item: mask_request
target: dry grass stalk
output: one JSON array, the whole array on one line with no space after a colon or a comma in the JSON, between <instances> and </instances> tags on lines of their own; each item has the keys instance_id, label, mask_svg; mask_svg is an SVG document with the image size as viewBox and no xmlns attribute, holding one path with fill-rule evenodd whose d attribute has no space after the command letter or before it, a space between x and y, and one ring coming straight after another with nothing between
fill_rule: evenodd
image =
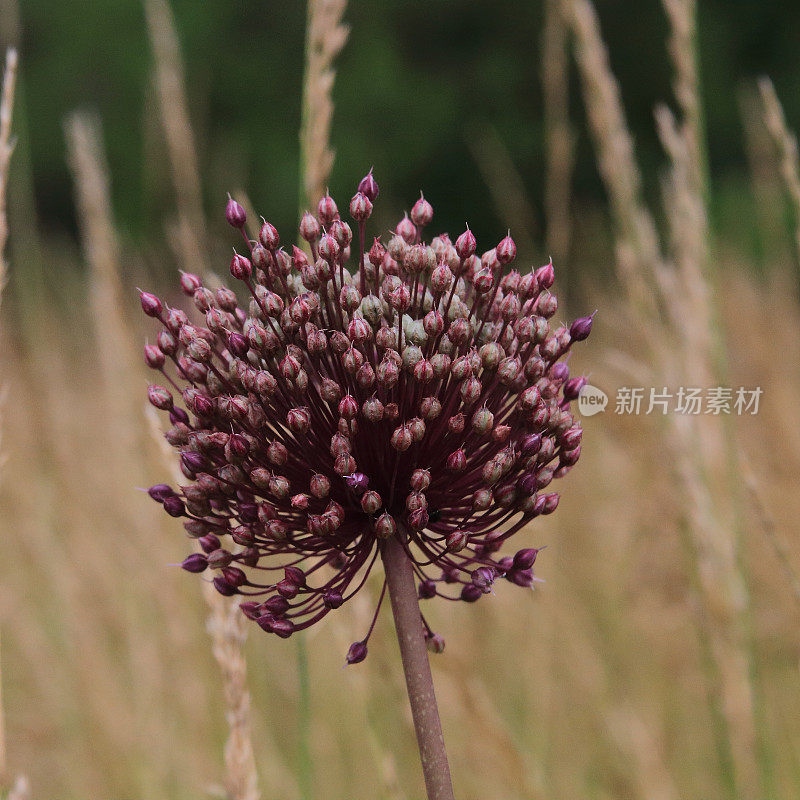
<instances>
[{"instance_id":1,"label":"dry grass stalk","mask_svg":"<svg viewBox=\"0 0 800 800\"><path fill-rule=\"evenodd\" d=\"M570 187L574 158L575 137L569 122L569 80L567 38L567 28L563 16L560 0L546 0L542 60L542 76L546 154L545 187L546 244L549 252L557 261L568 256L571 230L570 211Z\"/></svg>"},{"instance_id":2,"label":"dry grass stalk","mask_svg":"<svg viewBox=\"0 0 800 800\"><path fill-rule=\"evenodd\" d=\"M8 236L7 208L6 202L8 178L10 162L15 143L11 135L11 127L18 58L16 49L10 47L6 54L5 68L0 96L0 297L5 284L7 268L4 256L4 251Z\"/></svg>"},{"instance_id":3,"label":"dry grass stalk","mask_svg":"<svg viewBox=\"0 0 800 800\"><path fill-rule=\"evenodd\" d=\"M796 601L800 602L800 578L792 563L791 550L777 524L764 499L762 488L743 449L740 454L746 485L752 506L763 532L774 552Z\"/></svg>"},{"instance_id":4,"label":"dry grass stalk","mask_svg":"<svg viewBox=\"0 0 800 800\"><path fill-rule=\"evenodd\" d=\"M126 318L120 274L120 249L113 220L108 171L103 148L101 127L98 119L84 113L74 113L65 123L69 161L74 176L78 217L83 247L90 270L90 301L105 390L110 408L118 410L108 440L114 443L118 455L139 452L139 405L136 398L138 361L133 351L133 334Z\"/></svg>"},{"instance_id":5,"label":"dry grass stalk","mask_svg":"<svg viewBox=\"0 0 800 800\"><path fill-rule=\"evenodd\" d=\"M758 81L758 86L764 108L764 119L780 156L780 169L784 184L792 203L795 220L795 242L798 261L800 261L800 158L798 154L798 145L796 136L788 127L781 103L770 79L765 77Z\"/></svg>"},{"instance_id":6,"label":"dry grass stalk","mask_svg":"<svg viewBox=\"0 0 800 800\"><path fill-rule=\"evenodd\" d=\"M171 10L167 0L144 0L149 34L155 62L155 78L162 124L164 128L177 202L176 249L185 270L205 275L208 267L204 245L204 220L200 174L185 88L185 78L179 43Z\"/></svg>"},{"instance_id":7,"label":"dry grass stalk","mask_svg":"<svg viewBox=\"0 0 800 800\"><path fill-rule=\"evenodd\" d=\"M8 236L8 228L6 199L10 161L14 147L14 142L11 136L11 126L17 65L17 51L11 47L7 52L0 99L0 298L1 300L6 277L6 266L4 251ZM0 653L0 789L4 788L8 782L7 765L7 751L2 694L2 659ZM27 785L26 779L20 776L11 792L16 791L17 785ZM2 458L0 458L0 467L2 467ZM0 404L5 400L0 397ZM26 796L20 793L19 798Z\"/></svg>"},{"instance_id":8,"label":"dry grass stalk","mask_svg":"<svg viewBox=\"0 0 800 800\"><path fill-rule=\"evenodd\" d=\"M649 333L655 379L667 386L711 386L715 376L714 315L703 270L709 248L703 190L703 169L700 139L700 112L694 51L694 0L665 0L672 29L671 51L676 71L676 92L683 114L681 125L666 108L659 108L656 115L660 137L670 157L671 169L665 184L665 202L671 234L670 257L662 255L652 218L641 199L640 180L630 136L594 8L587 0L567 0L565 9L576 38L576 54L582 77L588 116L597 147L601 173L609 195L617 229L619 277L639 313L638 325ZM730 499L712 476L725 474L725 434L720 420L671 413L668 418L668 441L686 502L685 511L697 560L697 570L708 623L705 627L721 684L727 736L734 753L740 797L755 795L753 695L750 679L750 655L742 629L748 602L745 582L738 564L738 545L733 529ZM651 288L658 302L649 302L642 295Z\"/></svg>"},{"instance_id":9,"label":"dry grass stalk","mask_svg":"<svg viewBox=\"0 0 800 800\"><path fill-rule=\"evenodd\" d=\"M333 63L345 44L349 34L349 26L341 22L347 4L345 0L309 0L307 13L306 64L304 76L302 122L300 134L301 156L301 171L304 196L301 200L309 207L314 206L325 191L334 160L334 152L330 145L330 130L333 114L332 90L335 78Z\"/></svg>"},{"instance_id":10,"label":"dry grass stalk","mask_svg":"<svg viewBox=\"0 0 800 800\"><path fill-rule=\"evenodd\" d=\"M244 650L247 637L247 629L236 599L223 598L207 581L203 587L203 594L209 609L207 628L212 640L212 651L222 674L226 717L229 732L224 751L226 800L258 800L260 796L252 739L251 699L247 681L247 665ZM173 453L161 433L158 416L152 408L148 406L147 415L150 430L164 465L177 484L184 480L173 459Z\"/></svg>"}]
</instances>

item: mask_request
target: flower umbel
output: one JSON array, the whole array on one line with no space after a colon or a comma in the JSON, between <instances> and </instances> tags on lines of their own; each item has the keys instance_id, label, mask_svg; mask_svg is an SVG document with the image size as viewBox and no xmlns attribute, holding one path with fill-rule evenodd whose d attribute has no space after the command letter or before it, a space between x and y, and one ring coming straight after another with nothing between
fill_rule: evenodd
<instances>
[{"instance_id":1,"label":"flower umbel","mask_svg":"<svg viewBox=\"0 0 800 800\"><path fill-rule=\"evenodd\" d=\"M230 288L207 289L196 275L183 273L180 286L204 318L200 323L148 293L140 293L143 311L163 324L154 344L145 345L145 361L165 379L147 390L150 403L169 414L168 442L179 452L185 486L154 485L149 491L201 546L182 563L187 572L215 571L214 586L222 595L240 595L242 612L265 630L286 637L317 622L352 597L364 583L379 554L379 540L397 536L412 562L420 599L444 597L475 603L501 578L522 587L532 586L536 548L499 556L506 541L532 518L555 511L560 495L549 490L552 481L565 475L579 459L582 433L569 408L586 379L571 377L562 357L591 331L592 316L565 326L551 323L557 310L552 263L522 274L512 267L517 249L510 235L479 257L475 237L468 228L454 242L444 233L426 243L422 235L434 212L423 196L387 237L367 243L366 226L379 190L370 171L349 204L357 239L331 196L322 197L315 215L307 211L299 227L308 249L282 247L275 227L264 221L256 240L247 237L245 210L229 199L225 219L243 234L245 254L234 253L229 268L249 296L244 305ZM348 662L360 662L367 654L367 637L350 648ZM445 641L426 626L431 651L441 652Z\"/></svg>"}]
</instances>

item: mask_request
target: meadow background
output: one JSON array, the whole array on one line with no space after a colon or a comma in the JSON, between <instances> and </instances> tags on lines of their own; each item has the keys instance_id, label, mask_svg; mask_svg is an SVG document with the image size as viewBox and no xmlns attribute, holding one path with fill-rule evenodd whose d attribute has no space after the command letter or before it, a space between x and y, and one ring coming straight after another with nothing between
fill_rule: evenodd
<instances>
[{"instance_id":1,"label":"meadow background","mask_svg":"<svg viewBox=\"0 0 800 800\"><path fill-rule=\"evenodd\" d=\"M139 313L136 285L173 293L177 268L225 274L232 237L222 214L229 189L274 222L287 240L305 196L328 184L342 206L371 165L381 186L374 226L385 228L424 191L435 210L433 228L457 233L467 220L486 250L512 228L524 267L554 258L564 317L599 309L592 337L570 364L613 397L621 386L762 386L758 416L684 418L603 414L587 419L581 463L564 484L560 510L516 537L522 546L543 546L535 594L504 585L474 607L441 603L426 610L448 648L432 662L458 798L645 800L762 800L800 796L800 530L798 398L800 394L800 178L793 130L800 128L800 6L776 0L628 2L572 0L424 3L317 0L305 3L3 0L0 4L0 45L19 47L1 320L0 625L0 791L21 798L406 799L423 795L391 618L384 610L366 662L343 670L345 650L367 627L380 579L297 644L244 629L227 606L173 566L188 550L180 526L137 489L171 476L146 409L141 343L151 331ZM337 153L329 176L324 152L327 141ZM307 68L307 27L318 58Z\"/></svg>"}]
</instances>

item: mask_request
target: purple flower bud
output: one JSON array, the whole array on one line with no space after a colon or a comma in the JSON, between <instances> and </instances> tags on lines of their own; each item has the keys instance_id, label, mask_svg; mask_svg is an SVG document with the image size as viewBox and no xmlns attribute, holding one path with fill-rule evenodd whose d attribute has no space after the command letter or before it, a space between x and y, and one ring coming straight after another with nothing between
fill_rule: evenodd
<instances>
[{"instance_id":1,"label":"purple flower bud","mask_svg":"<svg viewBox=\"0 0 800 800\"><path fill-rule=\"evenodd\" d=\"M375 533L377 537L383 539L391 537L396 533L397 527L396 523L392 516L384 512L375 522Z\"/></svg>"},{"instance_id":2,"label":"purple flower bud","mask_svg":"<svg viewBox=\"0 0 800 800\"><path fill-rule=\"evenodd\" d=\"M165 510L170 516L177 517L183 516L185 512L185 507L183 501L176 495L170 495L172 496L165 497L163 501L163 506Z\"/></svg>"},{"instance_id":3,"label":"purple flower bud","mask_svg":"<svg viewBox=\"0 0 800 800\"><path fill-rule=\"evenodd\" d=\"M327 609L338 609L344 602L342 594L335 590L328 590L323 597L323 603Z\"/></svg>"},{"instance_id":4,"label":"purple flower bud","mask_svg":"<svg viewBox=\"0 0 800 800\"><path fill-rule=\"evenodd\" d=\"M240 334L235 332L230 332L227 337L227 347L231 354L237 357L244 357L247 353L249 349L249 345L246 338Z\"/></svg>"},{"instance_id":5,"label":"purple flower bud","mask_svg":"<svg viewBox=\"0 0 800 800\"><path fill-rule=\"evenodd\" d=\"M557 362L550 370L550 378L554 381L566 381L569 377L569 368L567 364L563 362Z\"/></svg>"},{"instance_id":6,"label":"purple flower bud","mask_svg":"<svg viewBox=\"0 0 800 800\"><path fill-rule=\"evenodd\" d=\"M202 283L200 279L197 275L190 273L182 272L181 274L180 283L182 291L188 296L192 297L202 287ZM200 309L204 311L208 309Z\"/></svg>"},{"instance_id":7,"label":"purple flower bud","mask_svg":"<svg viewBox=\"0 0 800 800\"><path fill-rule=\"evenodd\" d=\"M219 594L226 596L232 596L237 594L237 588L226 581L223 576L218 576L213 579L213 585Z\"/></svg>"},{"instance_id":8,"label":"purple flower bud","mask_svg":"<svg viewBox=\"0 0 800 800\"><path fill-rule=\"evenodd\" d=\"M362 641L358 641L353 643L349 648L346 659L347 664L350 665L362 662L366 658L368 650L366 642Z\"/></svg>"},{"instance_id":9,"label":"purple flower bud","mask_svg":"<svg viewBox=\"0 0 800 800\"><path fill-rule=\"evenodd\" d=\"M244 615L251 620L257 620L259 617L259 604L253 601L239 603L239 607Z\"/></svg>"},{"instance_id":10,"label":"purple flower bud","mask_svg":"<svg viewBox=\"0 0 800 800\"><path fill-rule=\"evenodd\" d=\"M506 573L506 579L518 586L525 588L529 588L533 582L533 573L531 569L519 569L515 568Z\"/></svg>"},{"instance_id":11,"label":"purple flower bud","mask_svg":"<svg viewBox=\"0 0 800 800\"><path fill-rule=\"evenodd\" d=\"M367 220L372 215L373 205L369 198L363 192L359 192L351 198L350 207L350 214L355 220L361 223Z\"/></svg>"},{"instance_id":12,"label":"purple flower bud","mask_svg":"<svg viewBox=\"0 0 800 800\"><path fill-rule=\"evenodd\" d=\"M283 619L274 619L270 627L271 631L280 637L285 639L291 636L295 629L294 623L289 620Z\"/></svg>"},{"instance_id":13,"label":"purple flower bud","mask_svg":"<svg viewBox=\"0 0 800 800\"><path fill-rule=\"evenodd\" d=\"M295 566L287 566L284 570L285 580L290 581L300 588L306 585L306 578L303 570Z\"/></svg>"},{"instance_id":14,"label":"purple flower bud","mask_svg":"<svg viewBox=\"0 0 800 800\"><path fill-rule=\"evenodd\" d=\"M501 265L506 265L512 262L516 257L517 249L514 241L509 234L499 243L496 249L496 256Z\"/></svg>"},{"instance_id":15,"label":"purple flower bud","mask_svg":"<svg viewBox=\"0 0 800 800\"><path fill-rule=\"evenodd\" d=\"M566 401L570 401L576 399L579 395L582 388L587 385L588 381L586 377L582 376L579 377L571 378L563 385L563 396Z\"/></svg>"},{"instance_id":16,"label":"purple flower bud","mask_svg":"<svg viewBox=\"0 0 800 800\"><path fill-rule=\"evenodd\" d=\"M582 341L589 337L592 327L593 317L598 312L594 312L591 316L583 317L575 320L571 325L569 330L570 336L573 341Z\"/></svg>"},{"instance_id":17,"label":"purple flower bud","mask_svg":"<svg viewBox=\"0 0 800 800\"><path fill-rule=\"evenodd\" d=\"M150 497L158 502L163 502L164 499L175 494L174 490L169 485L163 484L159 484L152 486L147 490Z\"/></svg>"},{"instance_id":18,"label":"purple flower bud","mask_svg":"<svg viewBox=\"0 0 800 800\"><path fill-rule=\"evenodd\" d=\"M467 227L466 231L457 238L455 245L455 249L460 259L463 261L475 254L477 246L476 238L469 228Z\"/></svg>"},{"instance_id":19,"label":"purple flower bud","mask_svg":"<svg viewBox=\"0 0 800 800\"><path fill-rule=\"evenodd\" d=\"M229 193L225 212L225 216L228 223L233 227L239 229L245 225L247 217L244 209L237 201L233 200Z\"/></svg>"},{"instance_id":20,"label":"purple flower bud","mask_svg":"<svg viewBox=\"0 0 800 800\"><path fill-rule=\"evenodd\" d=\"M209 554L214 551L220 549L221 543L219 538L214 533L209 533L199 538L198 542L205 553Z\"/></svg>"},{"instance_id":21,"label":"purple flower bud","mask_svg":"<svg viewBox=\"0 0 800 800\"><path fill-rule=\"evenodd\" d=\"M514 568L522 570L528 569L534 565L539 551L537 548L529 548L520 550L514 555L513 562Z\"/></svg>"},{"instance_id":22,"label":"purple flower bud","mask_svg":"<svg viewBox=\"0 0 800 800\"><path fill-rule=\"evenodd\" d=\"M192 451L184 451L181 455L181 463L191 472L198 472L205 469L207 462L205 458L202 454Z\"/></svg>"},{"instance_id":23,"label":"purple flower bud","mask_svg":"<svg viewBox=\"0 0 800 800\"><path fill-rule=\"evenodd\" d=\"M165 364L165 356L161 349L157 346L148 344L144 347L145 362L149 368L155 369L159 369Z\"/></svg>"},{"instance_id":24,"label":"purple flower bud","mask_svg":"<svg viewBox=\"0 0 800 800\"><path fill-rule=\"evenodd\" d=\"M230 271L233 277L239 280L248 280L252 273L252 263L245 257L235 253L230 263Z\"/></svg>"},{"instance_id":25,"label":"purple flower bud","mask_svg":"<svg viewBox=\"0 0 800 800\"><path fill-rule=\"evenodd\" d=\"M157 318L160 317L163 311L163 306L159 298L153 294L139 290L140 292L140 300L143 311L148 316Z\"/></svg>"},{"instance_id":26,"label":"purple flower bud","mask_svg":"<svg viewBox=\"0 0 800 800\"><path fill-rule=\"evenodd\" d=\"M553 285L555 278L555 274L552 262L551 260L549 263L537 269L534 274L538 285L543 289L548 289Z\"/></svg>"},{"instance_id":27,"label":"purple flower bud","mask_svg":"<svg viewBox=\"0 0 800 800\"><path fill-rule=\"evenodd\" d=\"M259 243L269 251L276 251L280 243L280 238L276 229L272 224L267 221L263 221L262 226L259 232Z\"/></svg>"},{"instance_id":28,"label":"purple flower bud","mask_svg":"<svg viewBox=\"0 0 800 800\"><path fill-rule=\"evenodd\" d=\"M358 192L364 194L373 204L379 195L379 187L373 176L371 168L369 172L364 178L362 178L358 186Z\"/></svg>"},{"instance_id":29,"label":"purple flower bud","mask_svg":"<svg viewBox=\"0 0 800 800\"><path fill-rule=\"evenodd\" d=\"M472 603L477 601L484 593L482 589L473 583L470 583L463 586L460 597L463 601Z\"/></svg>"},{"instance_id":30,"label":"purple flower bud","mask_svg":"<svg viewBox=\"0 0 800 800\"><path fill-rule=\"evenodd\" d=\"M433 215L433 209L430 204L423 198L422 193L412 208L411 214L411 218L415 226L419 228L424 228L431 222Z\"/></svg>"},{"instance_id":31,"label":"purple flower bud","mask_svg":"<svg viewBox=\"0 0 800 800\"><path fill-rule=\"evenodd\" d=\"M320 200L318 204L318 215L320 223L324 228L328 228L338 215L338 209L336 203L330 195L325 195ZM368 193L363 193L370 197Z\"/></svg>"},{"instance_id":32,"label":"purple flower bud","mask_svg":"<svg viewBox=\"0 0 800 800\"><path fill-rule=\"evenodd\" d=\"M364 513L372 515L378 512L382 506L382 500L379 494L373 490L369 490L364 493L361 498L361 506Z\"/></svg>"}]
</instances>

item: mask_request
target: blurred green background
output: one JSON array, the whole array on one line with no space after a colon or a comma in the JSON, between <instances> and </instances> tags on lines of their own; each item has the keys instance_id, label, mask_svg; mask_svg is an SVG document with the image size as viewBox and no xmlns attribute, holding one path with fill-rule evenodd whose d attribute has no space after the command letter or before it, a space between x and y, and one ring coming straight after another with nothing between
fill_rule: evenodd
<instances>
[{"instance_id":1,"label":"blurred green background","mask_svg":"<svg viewBox=\"0 0 800 800\"><path fill-rule=\"evenodd\" d=\"M437 211L437 229L460 230L466 213L477 235L496 239L503 226L468 141L496 133L517 168L533 208L532 236L541 242L544 165L541 83L542 3L517 0L423 2L419 0L352 0L345 16L353 31L339 63L332 139L338 153L330 188L341 201L349 197L358 178L372 165L395 214L411 205L422 187ZM49 234L76 236L71 182L66 164L62 120L74 108L94 108L103 120L118 225L132 242L151 244L163 235L164 217L173 202L152 80L151 57L142 5L138 0L22 0L18 6L4 2L1 38L20 43L22 72L17 119L22 155L15 160L11 191L28 195L12 203L12 214L33 215ZM226 189L245 188L257 209L284 230L293 225L298 202L298 145L305 8L303 2L205 2L174 0L173 5L186 63L188 89L208 212L221 211ZM800 3L781 0L704 0L699 3L700 51L714 192L712 206L715 226L738 236L749 236L748 178L738 95L746 81L766 72L773 78L793 128L800 120L800 56ZM656 194L663 155L653 129L653 104L672 100L666 40L667 26L659 0L599 0L598 9L637 145L649 195ZM574 179L574 209L599 207L604 198L585 130L576 76L572 75L571 110L579 134Z\"/></svg>"}]
</instances>

